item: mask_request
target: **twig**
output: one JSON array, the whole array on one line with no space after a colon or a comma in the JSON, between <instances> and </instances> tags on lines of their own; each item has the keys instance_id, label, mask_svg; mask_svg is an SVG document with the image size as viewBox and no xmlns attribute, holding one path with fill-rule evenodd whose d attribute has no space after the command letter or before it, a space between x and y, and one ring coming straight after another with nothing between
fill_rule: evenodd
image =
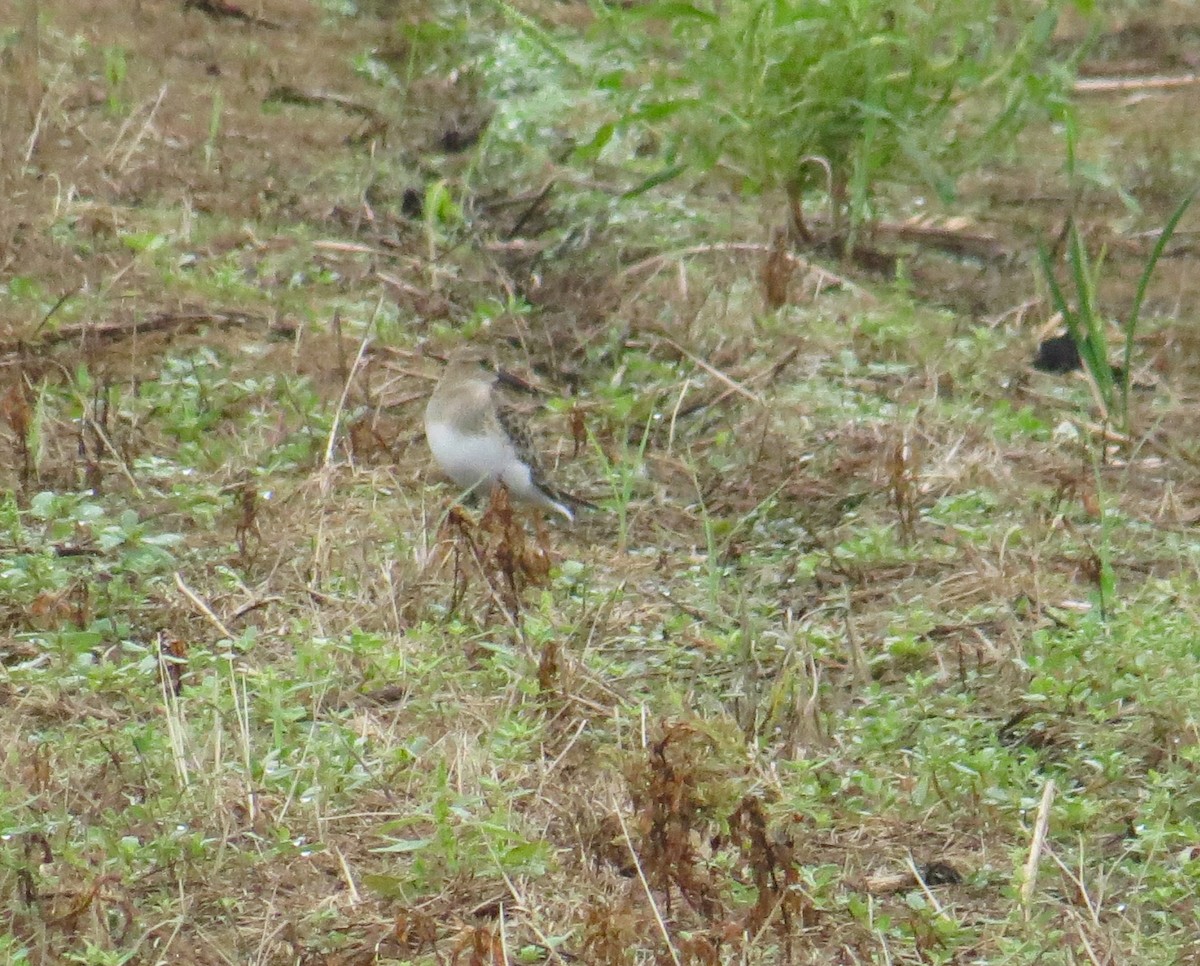
<instances>
[{"instance_id":1,"label":"twig","mask_svg":"<svg viewBox=\"0 0 1200 966\"><path fill-rule=\"evenodd\" d=\"M248 24L266 29L275 30L281 29L279 24L247 13L235 5L224 0L185 0L184 9L196 9L215 19L227 18L237 20Z\"/></svg>"},{"instance_id":2,"label":"twig","mask_svg":"<svg viewBox=\"0 0 1200 966\"><path fill-rule=\"evenodd\" d=\"M673 252L664 253L652 256L628 266L619 273L617 277L623 279L647 268L658 267L673 259L681 259L693 255L714 253L741 252L756 254L768 253L772 247L764 243L723 243L694 246ZM875 301L874 296L845 277L837 274L793 253L786 253L786 258L795 265L817 274L821 282L835 284L871 302Z\"/></svg>"},{"instance_id":3,"label":"twig","mask_svg":"<svg viewBox=\"0 0 1200 966\"><path fill-rule=\"evenodd\" d=\"M111 339L167 331L177 328L210 324L226 326L235 325L246 325L265 322L265 317L238 311L206 312L162 313L147 319L101 324L80 324L61 327L34 340L20 338L0 342L0 354L11 354L24 349L34 351L78 339Z\"/></svg>"},{"instance_id":4,"label":"twig","mask_svg":"<svg viewBox=\"0 0 1200 966\"><path fill-rule=\"evenodd\" d=\"M204 600L190 588L184 580L181 573L177 571L174 575L176 586L200 613L204 616L216 627L223 637L231 641L237 640L235 636Z\"/></svg>"},{"instance_id":5,"label":"twig","mask_svg":"<svg viewBox=\"0 0 1200 966\"><path fill-rule=\"evenodd\" d=\"M149 111L145 120L122 157L117 167L117 172L123 172L140 144L144 138L157 113L168 90L168 85L163 83L154 102ZM118 142L114 142L113 148L110 154L115 151Z\"/></svg>"},{"instance_id":6,"label":"twig","mask_svg":"<svg viewBox=\"0 0 1200 966\"><path fill-rule=\"evenodd\" d=\"M945 916L944 908L930 889L924 878L914 862L910 853L906 858L906 863L910 872L923 893L926 899L934 909L938 916Z\"/></svg>"},{"instance_id":7,"label":"twig","mask_svg":"<svg viewBox=\"0 0 1200 966\"><path fill-rule=\"evenodd\" d=\"M1097 956L1095 951L1082 929L1078 929L1077 934L1083 945L1089 960L1095 966L1101 966L1101 962ZM1108 960L1110 963L1112 960Z\"/></svg>"},{"instance_id":8,"label":"twig","mask_svg":"<svg viewBox=\"0 0 1200 966\"><path fill-rule=\"evenodd\" d=\"M348 888L351 906L359 906L362 902L362 898L356 885L353 876L343 852L335 845L333 850L337 857L344 880Z\"/></svg>"},{"instance_id":9,"label":"twig","mask_svg":"<svg viewBox=\"0 0 1200 966\"><path fill-rule=\"evenodd\" d=\"M1154 75L1135 77L1100 77L1080 79L1075 82L1073 89L1076 94L1098 94L1135 91L1179 89L1200 84L1200 74L1194 73L1186 75Z\"/></svg>"},{"instance_id":10,"label":"twig","mask_svg":"<svg viewBox=\"0 0 1200 966\"><path fill-rule=\"evenodd\" d=\"M1041 299L1035 298L1023 301L1011 307L996 315L984 319L985 324L994 330L1011 318L1016 326L1020 325L1030 310L1040 305ZM1056 317L1055 325L1050 328L1056 328L1061 322L1061 317Z\"/></svg>"},{"instance_id":11,"label":"twig","mask_svg":"<svg viewBox=\"0 0 1200 966\"><path fill-rule=\"evenodd\" d=\"M1020 890L1020 898L1026 921L1031 918L1031 903L1036 886L1037 870L1044 847L1050 818L1050 809L1055 793L1055 784L1053 779L1048 779L1045 784L1036 816L1034 828L1031 839L1029 853L1023 868L1023 880Z\"/></svg>"},{"instance_id":12,"label":"twig","mask_svg":"<svg viewBox=\"0 0 1200 966\"><path fill-rule=\"evenodd\" d=\"M730 389L759 406L765 405L764 400L728 375L692 352L661 331L654 331L654 334L667 343L679 353L716 378Z\"/></svg>"},{"instance_id":13,"label":"twig","mask_svg":"<svg viewBox=\"0 0 1200 966\"><path fill-rule=\"evenodd\" d=\"M518 218L513 226L505 235L505 240L511 240L517 237L529 221L542 206L557 183L551 179L526 208Z\"/></svg>"},{"instance_id":14,"label":"twig","mask_svg":"<svg viewBox=\"0 0 1200 966\"><path fill-rule=\"evenodd\" d=\"M375 320L382 306L382 298L377 301L375 310L365 329L356 357L349 371L345 375L343 386L334 414L327 442L322 467L327 470L331 462L341 418L352 383L353 377L360 366L368 345L371 331Z\"/></svg>"},{"instance_id":15,"label":"twig","mask_svg":"<svg viewBox=\"0 0 1200 966\"><path fill-rule=\"evenodd\" d=\"M943 226L914 223L878 223L873 229L875 235L894 239L903 242L908 242L958 255L962 255L992 262L1002 262L1012 253L1001 241L984 233L961 231Z\"/></svg>"},{"instance_id":16,"label":"twig","mask_svg":"<svg viewBox=\"0 0 1200 966\"><path fill-rule=\"evenodd\" d=\"M588 719L580 718L573 733L557 756L546 766L542 770L542 776L539 783L539 794L545 786L547 780L558 768L563 760L576 743L588 725Z\"/></svg>"},{"instance_id":17,"label":"twig","mask_svg":"<svg viewBox=\"0 0 1200 966\"><path fill-rule=\"evenodd\" d=\"M1099 916L1099 910L1089 895L1081 876L1075 874L1052 849L1049 856L1059 868L1073 883L1078 893L1078 897L1086 908L1094 926L1101 929L1101 924Z\"/></svg>"},{"instance_id":18,"label":"twig","mask_svg":"<svg viewBox=\"0 0 1200 966\"><path fill-rule=\"evenodd\" d=\"M90 417L84 417L84 422L103 444L105 448L117 463L123 476L127 479L137 497L142 500L144 495L122 454L117 450L98 421ZM76 394L82 408L84 404L82 397Z\"/></svg>"},{"instance_id":19,"label":"twig","mask_svg":"<svg viewBox=\"0 0 1200 966\"><path fill-rule=\"evenodd\" d=\"M853 605L851 587L848 583L844 590L844 609L843 613L847 643L850 656L850 662L855 676L859 684L866 686L870 680L870 672L866 658L858 638L854 624ZM835 564L831 548L826 548Z\"/></svg>"},{"instance_id":20,"label":"twig","mask_svg":"<svg viewBox=\"0 0 1200 966\"><path fill-rule=\"evenodd\" d=\"M33 127L27 142L24 158L24 165L29 164L37 148L47 111L48 90L56 86L65 68L60 66L51 82L47 85L38 101L37 109L34 115ZM35 48L39 42L36 35L37 11L36 5L29 3L29 9L33 11L34 31L35 38L34 42ZM37 67L36 61L33 69L36 75ZM35 60L39 56L35 53Z\"/></svg>"},{"instance_id":21,"label":"twig","mask_svg":"<svg viewBox=\"0 0 1200 966\"><path fill-rule=\"evenodd\" d=\"M549 959L560 964L566 966L564 958L556 949L552 941L538 925L536 921L534 908L517 889L515 884L503 866L501 859L490 842L486 844L494 863L518 909L523 910L527 916L526 923L533 931L544 948ZM501 905L500 929L502 942L505 941L504 928L503 905ZM506 957L503 961L507 963L513 961Z\"/></svg>"},{"instance_id":22,"label":"twig","mask_svg":"<svg viewBox=\"0 0 1200 966\"><path fill-rule=\"evenodd\" d=\"M1077 424L1090 434L1101 437L1107 442L1124 445L1128 445L1131 441L1130 437L1110 428L1087 421L1081 420ZM1102 412L1104 411L1102 402L1098 402ZM1089 374L1089 383L1094 386Z\"/></svg>"},{"instance_id":23,"label":"twig","mask_svg":"<svg viewBox=\"0 0 1200 966\"><path fill-rule=\"evenodd\" d=\"M673 421L688 417L702 410L720 405L736 393L734 389L726 389L715 396L708 396L679 409L673 416ZM773 380L799 353L799 347L793 347L771 365L742 381L747 385L757 383L765 380Z\"/></svg>"},{"instance_id":24,"label":"twig","mask_svg":"<svg viewBox=\"0 0 1200 966\"><path fill-rule=\"evenodd\" d=\"M391 254L383 249L360 243L334 240L316 240L311 243L311 247L317 250L354 254L364 254L379 257L390 257Z\"/></svg>"},{"instance_id":25,"label":"twig","mask_svg":"<svg viewBox=\"0 0 1200 966\"><path fill-rule=\"evenodd\" d=\"M910 872L872 875L865 877L862 881L862 889L870 895L887 895L911 889L917 882L916 877Z\"/></svg>"},{"instance_id":26,"label":"twig","mask_svg":"<svg viewBox=\"0 0 1200 966\"><path fill-rule=\"evenodd\" d=\"M670 420L667 445L666 450L668 454L671 453L674 444L677 422L684 399L691 385L691 377L684 380Z\"/></svg>"},{"instance_id":27,"label":"twig","mask_svg":"<svg viewBox=\"0 0 1200 966\"><path fill-rule=\"evenodd\" d=\"M675 966L683 966L680 959L644 873L641 862L633 846L627 825L621 813L619 805L614 800L612 807L622 831L624 840L633 862L636 873L650 905L657 926L667 946L668 951Z\"/></svg>"},{"instance_id":28,"label":"twig","mask_svg":"<svg viewBox=\"0 0 1200 966\"><path fill-rule=\"evenodd\" d=\"M64 293L51 307L45 314L34 331L35 335L41 331L55 314L72 298L84 287L82 282L70 290Z\"/></svg>"},{"instance_id":29,"label":"twig","mask_svg":"<svg viewBox=\"0 0 1200 966\"><path fill-rule=\"evenodd\" d=\"M332 106L364 118L374 124L384 128L388 127L388 120L382 113L371 106L340 94L323 91L306 91L291 85L283 84L272 88L264 98L265 102L275 101L305 106Z\"/></svg>"}]
</instances>

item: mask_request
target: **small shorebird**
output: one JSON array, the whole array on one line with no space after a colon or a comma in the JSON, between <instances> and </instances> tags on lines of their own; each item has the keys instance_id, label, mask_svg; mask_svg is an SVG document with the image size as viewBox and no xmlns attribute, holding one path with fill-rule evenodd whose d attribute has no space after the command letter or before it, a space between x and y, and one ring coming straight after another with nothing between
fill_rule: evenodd
<instances>
[{"instance_id":1,"label":"small shorebird","mask_svg":"<svg viewBox=\"0 0 1200 966\"><path fill-rule=\"evenodd\" d=\"M555 489L544 480L527 428L521 415L504 400L496 388L501 376L485 367L486 357L479 350L465 349L453 354L427 405L425 413L425 431L432 454L443 472L467 492L489 490L501 482L514 498L559 512L570 522L574 520L574 510L594 505Z\"/></svg>"}]
</instances>

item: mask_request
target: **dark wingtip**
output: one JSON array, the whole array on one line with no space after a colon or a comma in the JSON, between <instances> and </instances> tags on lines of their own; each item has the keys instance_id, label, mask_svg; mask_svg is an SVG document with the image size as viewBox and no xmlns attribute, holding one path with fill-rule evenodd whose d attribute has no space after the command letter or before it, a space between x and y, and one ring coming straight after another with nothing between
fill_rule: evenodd
<instances>
[{"instance_id":1,"label":"dark wingtip","mask_svg":"<svg viewBox=\"0 0 1200 966\"><path fill-rule=\"evenodd\" d=\"M575 511L584 510L597 511L601 509L599 506L583 498L558 490L543 483L538 483L539 488L546 497L554 504L556 509L574 523Z\"/></svg>"}]
</instances>

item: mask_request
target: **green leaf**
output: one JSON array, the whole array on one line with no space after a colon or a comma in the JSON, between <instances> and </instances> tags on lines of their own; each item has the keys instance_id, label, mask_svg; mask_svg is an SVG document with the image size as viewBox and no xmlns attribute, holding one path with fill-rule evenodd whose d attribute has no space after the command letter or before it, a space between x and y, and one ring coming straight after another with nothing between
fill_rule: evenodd
<instances>
[{"instance_id":1,"label":"green leaf","mask_svg":"<svg viewBox=\"0 0 1200 966\"><path fill-rule=\"evenodd\" d=\"M382 854L410 854L424 850L437 841L433 838L418 838L416 839L399 839L388 845L375 848L370 851Z\"/></svg>"},{"instance_id":2,"label":"green leaf","mask_svg":"<svg viewBox=\"0 0 1200 966\"><path fill-rule=\"evenodd\" d=\"M687 168L687 164L677 164L665 168L647 178L634 187L622 193L620 198L633 198L660 185L670 181L682 174Z\"/></svg>"},{"instance_id":3,"label":"green leaf","mask_svg":"<svg viewBox=\"0 0 1200 966\"><path fill-rule=\"evenodd\" d=\"M664 120L678 113L686 107L692 106L692 101L687 99L673 99L669 100L649 102L640 106L636 111L629 115L630 120L649 122Z\"/></svg>"},{"instance_id":4,"label":"green leaf","mask_svg":"<svg viewBox=\"0 0 1200 966\"><path fill-rule=\"evenodd\" d=\"M590 141L577 147L574 152L577 159L590 161L596 159L611 140L616 130L617 126L615 122L607 122L599 127Z\"/></svg>"},{"instance_id":5,"label":"green leaf","mask_svg":"<svg viewBox=\"0 0 1200 966\"><path fill-rule=\"evenodd\" d=\"M632 19L696 20L715 25L720 24L720 18L717 14L681 0L664 0L662 2L633 6L625 14Z\"/></svg>"},{"instance_id":6,"label":"green leaf","mask_svg":"<svg viewBox=\"0 0 1200 966\"><path fill-rule=\"evenodd\" d=\"M1140 277L1125 329L1124 351L1123 355L1122 406L1124 414L1128 414L1128 400L1132 351L1141 309L1151 277L1158 261L1182 218L1194 200L1199 188L1190 191L1170 217L1162 230Z\"/></svg>"},{"instance_id":7,"label":"green leaf","mask_svg":"<svg viewBox=\"0 0 1200 966\"><path fill-rule=\"evenodd\" d=\"M124 246L135 253L150 252L157 250L166 245L167 239L164 235L152 232L130 232L120 234L120 240Z\"/></svg>"},{"instance_id":8,"label":"green leaf","mask_svg":"<svg viewBox=\"0 0 1200 966\"><path fill-rule=\"evenodd\" d=\"M28 276L17 275L10 278L7 284L8 294L15 299L39 300L42 296L42 289L34 279Z\"/></svg>"},{"instance_id":9,"label":"green leaf","mask_svg":"<svg viewBox=\"0 0 1200 966\"><path fill-rule=\"evenodd\" d=\"M47 491L43 491L36 494L30 502L30 511L34 517L45 520L50 518L54 510L57 499L57 494Z\"/></svg>"},{"instance_id":10,"label":"green leaf","mask_svg":"<svg viewBox=\"0 0 1200 966\"><path fill-rule=\"evenodd\" d=\"M374 873L364 873L361 878L363 884L384 899L393 900L398 900L406 898L407 894L405 887L407 880L396 876Z\"/></svg>"}]
</instances>

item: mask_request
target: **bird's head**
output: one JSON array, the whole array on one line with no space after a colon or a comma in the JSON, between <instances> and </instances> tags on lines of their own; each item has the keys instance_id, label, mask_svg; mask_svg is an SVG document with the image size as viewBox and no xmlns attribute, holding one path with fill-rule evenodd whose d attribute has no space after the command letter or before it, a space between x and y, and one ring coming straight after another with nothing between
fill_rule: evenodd
<instances>
[{"instance_id":1,"label":"bird's head","mask_svg":"<svg viewBox=\"0 0 1200 966\"><path fill-rule=\"evenodd\" d=\"M447 372L453 372L464 375L478 374L479 370L483 370L492 375L496 368L489 353L481 346L468 344L454 349L446 358Z\"/></svg>"}]
</instances>

